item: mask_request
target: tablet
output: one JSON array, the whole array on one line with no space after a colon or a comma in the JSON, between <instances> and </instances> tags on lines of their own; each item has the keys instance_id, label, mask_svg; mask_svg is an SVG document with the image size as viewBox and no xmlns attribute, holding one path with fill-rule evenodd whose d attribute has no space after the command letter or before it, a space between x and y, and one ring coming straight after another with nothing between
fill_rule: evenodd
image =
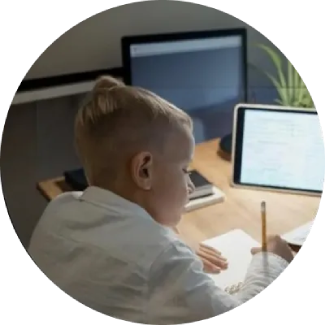
<instances>
[{"instance_id":1,"label":"tablet","mask_svg":"<svg viewBox=\"0 0 325 325\"><path fill-rule=\"evenodd\" d=\"M315 195L321 195L323 188L325 164L324 143L319 119L315 109L303 109L278 106L241 104L236 106L234 113L232 168L232 185L236 187L243 187Z\"/></svg>"}]
</instances>

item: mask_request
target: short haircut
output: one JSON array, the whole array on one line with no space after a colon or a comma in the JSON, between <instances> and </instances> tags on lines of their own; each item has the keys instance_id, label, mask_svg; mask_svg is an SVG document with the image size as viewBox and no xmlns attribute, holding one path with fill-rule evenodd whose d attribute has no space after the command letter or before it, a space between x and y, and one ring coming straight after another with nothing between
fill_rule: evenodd
<instances>
[{"instance_id":1,"label":"short haircut","mask_svg":"<svg viewBox=\"0 0 325 325\"><path fill-rule=\"evenodd\" d=\"M105 177L114 177L120 165L121 160L141 150L159 150L163 152L170 130L182 130L186 129L192 131L192 122L189 116L180 109L150 91L140 88L129 86L118 80L108 76L98 78L93 89L79 110L75 122L75 140L78 154L84 168L88 181L93 185L97 185Z\"/></svg>"}]
</instances>

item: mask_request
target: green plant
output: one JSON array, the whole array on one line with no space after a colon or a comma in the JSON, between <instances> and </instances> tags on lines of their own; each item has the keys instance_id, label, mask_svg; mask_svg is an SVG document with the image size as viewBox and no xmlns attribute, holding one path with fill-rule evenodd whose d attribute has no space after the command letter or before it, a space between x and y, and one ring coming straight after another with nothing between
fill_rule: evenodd
<instances>
[{"instance_id":1,"label":"green plant","mask_svg":"<svg viewBox=\"0 0 325 325\"><path fill-rule=\"evenodd\" d=\"M289 60L287 60L287 71L284 70L283 63L279 54L274 50L270 47L263 44L256 45L267 54L272 61L276 69L277 77L263 70L264 73L270 80L275 87L277 91L279 98L274 101L280 105L294 107L314 108L314 104L310 94L305 84L302 79Z\"/></svg>"}]
</instances>

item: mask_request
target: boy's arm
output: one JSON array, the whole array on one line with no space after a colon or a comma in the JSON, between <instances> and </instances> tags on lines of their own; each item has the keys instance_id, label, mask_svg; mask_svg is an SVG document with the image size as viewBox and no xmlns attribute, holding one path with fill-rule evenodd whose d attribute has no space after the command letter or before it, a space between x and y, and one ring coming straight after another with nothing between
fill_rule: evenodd
<instances>
[{"instance_id":1,"label":"boy's arm","mask_svg":"<svg viewBox=\"0 0 325 325\"><path fill-rule=\"evenodd\" d=\"M148 313L149 317L148 321L152 323L187 323L201 320L217 316L234 308L258 294L276 279L286 267L288 263L283 259L271 253L259 253L254 256L246 277L243 288L240 293L236 296L229 295L215 285L214 281L204 272L202 263L186 246L179 242L173 243L167 247L152 265L149 280L148 296L149 304Z\"/></svg>"}]
</instances>

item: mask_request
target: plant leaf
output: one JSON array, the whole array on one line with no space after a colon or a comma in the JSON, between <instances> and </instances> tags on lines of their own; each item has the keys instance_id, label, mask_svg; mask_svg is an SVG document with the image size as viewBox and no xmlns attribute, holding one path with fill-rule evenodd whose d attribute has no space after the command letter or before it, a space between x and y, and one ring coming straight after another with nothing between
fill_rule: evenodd
<instances>
[{"instance_id":1,"label":"plant leaf","mask_svg":"<svg viewBox=\"0 0 325 325\"><path fill-rule=\"evenodd\" d=\"M307 108L313 108L314 106L314 104L310 94L307 88L306 87L306 91L305 96L302 101L302 105Z\"/></svg>"},{"instance_id":2,"label":"plant leaf","mask_svg":"<svg viewBox=\"0 0 325 325\"><path fill-rule=\"evenodd\" d=\"M298 88L299 92L298 90L297 102L300 103L301 103L305 94L305 86L303 81L300 77L300 80Z\"/></svg>"},{"instance_id":3,"label":"plant leaf","mask_svg":"<svg viewBox=\"0 0 325 325\"><path fill-rule=\"evenodd\" d=\"M287 89L282 87L282 86L278 80L273 76L270 74L266 72L265 73L266 75L271 81L275 87L278 93L280 98L279 99L285 107L286 106L290 106L290 102L288 100Z\"/></svg>"},{"instance_id":4,"label":"plant leaf","mask_svg":"<svg viewBox=\"0 0 325 325\"><path fill-rule=\"evenodd\" d=\"M272 61L276 68L278 74L279 80L279 82L281 86L281 88L285 89L288 87L285 78L282 67L282 64L280 56L271 48L263 44L259 44L258 47L265 51ZM288 103L290 102L290 99L286 97L285 98L285 102ZM283 92L283 96L288 96L288 92L284 93Z\"/></svg>"},{"instance_id":5,"label":"plant leaf","mask_svg":"<svg viewBox=\"0 0 325 325\"><path fill-rule=\"evenodd\" d=\"M259 67L251 63L250 62L250 67L256 71L266 76L271 82L276 89L277 93L279 94L280 98L274 101L282 105L287 105L286 98L287 97L285 93L286 89L282 87L281 86L277 79L269 73L263 70Z\"/></svg>"},{"instance_id":6,"label":"plant leaf","mask_svg":"<svg viewBox=\"0 0 325 325\"><path fill-rule=\"evenodd\" d=\"M302 79L303 78L300 78L300 82L299 95L297 99L297 102L298 106L301 106L309 108L314 108L314 104L309 91L308 90L305 84Z\"/></svg>"},{"instance_id":7,"label":"plant leaf","mask_svg":"<svg viewBox=\"0 0 325 325\"><path fill-rule=\"evenodd\" d=\"M288 59L287 63L287 67L288 81L287 88L288 86L288 100L291 102L295 101L294 100L295 93L294 76L294 69L290 61Z\"/></svg>"},{"instance_id":8,"label":"plant leaf","mask_svg":"<svg viewBox=\"0 0 325 325\"><path fill-rule=\"evenodd\" d=\"M297 89L301 86L300 85L301 79L299 74L295 68L293 66L293 84L296 90Z\"/></svg>"},{"instance_id":9,"label":"plant leaf","mask_svg":"<svg viewBox=\"0 0 325 325\"><path fill-rule=\"evenodd\" d=\"M275 99L274 102L280 104L282 106L284 106L283 102L279 99Z\"/></svg>"}]
</instances>

